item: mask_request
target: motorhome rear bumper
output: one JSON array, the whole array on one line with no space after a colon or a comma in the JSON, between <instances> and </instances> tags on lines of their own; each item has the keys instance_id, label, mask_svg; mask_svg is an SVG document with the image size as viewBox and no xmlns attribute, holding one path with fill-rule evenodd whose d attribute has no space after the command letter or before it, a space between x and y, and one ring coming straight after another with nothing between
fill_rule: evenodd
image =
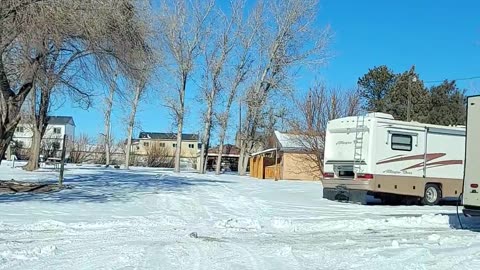
<instances>
[{"instance_id":1,"label":"motorhome rear bumper","mask_svg":"<svg viewBox=\"0 0 480 270\"><path fill-rule=\"evenodd\" d=\"M469 216L480 216L480 207L465 205L463 211L464 215Z\"/></svg>"},{"instance_id":2,"label":"motorhome rear bumper","mask_svg":"<svg viewBox=\"0 0 480 270\"><path fill-rule=\"evenodd\" d=\"M323 193L323 198L331 200L343 201L348 202L352 202L362 204L367 204L367 196L369 195L369 191L365 190L351 189L344 187L338 187L334 188L324 188Z\"/></svg>"}]
</instances>

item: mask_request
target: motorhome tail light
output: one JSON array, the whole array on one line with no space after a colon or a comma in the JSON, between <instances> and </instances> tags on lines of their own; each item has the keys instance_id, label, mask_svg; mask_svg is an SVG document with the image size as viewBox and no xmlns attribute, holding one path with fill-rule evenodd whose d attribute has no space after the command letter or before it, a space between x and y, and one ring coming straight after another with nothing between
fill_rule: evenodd
<instances>
[{"instance_id":1,"label":"motorhome tail light","mask_svg":"<svg viewBox=\"0 0 480 270\"><path fill-rule=\"evenodd\" d=\"M334 173L330 172L324 172L323 175L324 178L334 178Z\"/></svg>"},{"instance_id":2,"label":"motorhome tail light","mask_svg":"<svg viewBox=\"0 0 480 270\"><path fill-rule=\"evenodd\" d=\"M357 173L357 178L359 179L366 180L370 180L374 178L374 175L373 174L363 173L359 173L358 175Z\"/></svg>"},{"instance_id":3,"label":"motorhome tail light","mask_svg":"<svg viewBox=\"0 0 480 270\"><path fill-rule=\"evenodd\" d=\"M473 188L478 188L479 185L477 184L471 184L470 187Z\"/></svg>"}]
</instances>

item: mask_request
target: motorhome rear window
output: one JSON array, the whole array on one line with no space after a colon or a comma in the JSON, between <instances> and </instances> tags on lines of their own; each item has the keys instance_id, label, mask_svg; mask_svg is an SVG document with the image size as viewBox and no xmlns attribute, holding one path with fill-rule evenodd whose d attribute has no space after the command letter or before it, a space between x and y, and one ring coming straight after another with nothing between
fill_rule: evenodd
<instances>
[{"instance_id":1,"label":"motorhome rear window","mask_svg":"<svg viewBox=\"0 0 480 270\"><path fill-rule=\"evenodd\" d=\"M412 137L411 135L397 134L392 134L391 145L392 150L409 151L413 150L412 149Z\"/></svg>"}]
</instances>

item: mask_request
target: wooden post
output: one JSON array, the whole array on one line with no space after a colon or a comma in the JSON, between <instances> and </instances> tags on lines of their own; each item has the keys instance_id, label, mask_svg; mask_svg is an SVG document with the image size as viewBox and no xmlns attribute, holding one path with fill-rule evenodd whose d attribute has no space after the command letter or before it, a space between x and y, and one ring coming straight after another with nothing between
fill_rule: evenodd
<instances>
[{"instance_id":1,"label":"wooden post","mask_svg":"<svg viewBox=\"0 0 480 270\"><path fill-rule=\"evenodd\" d=\"M277 181L278 181L277 170L277 168L278 164L277 166L278 152L278 146L276 141L275 144L275 161L274 165L275 163L274 172L274 180Z\"/></svg>"},{"instance_id":2,"label":"wooden post","mask_svg":"<svg viewBox=\"0 0 480 270\"><path fill-rule=\"evenodd\" d=\"M60 164L59 184L60 188L61 187L63 186L64 170L64 165L66 153L66 142L67 138L66 134L64 134L62 146L62 150Z\"/></svg>"}]
</instances>

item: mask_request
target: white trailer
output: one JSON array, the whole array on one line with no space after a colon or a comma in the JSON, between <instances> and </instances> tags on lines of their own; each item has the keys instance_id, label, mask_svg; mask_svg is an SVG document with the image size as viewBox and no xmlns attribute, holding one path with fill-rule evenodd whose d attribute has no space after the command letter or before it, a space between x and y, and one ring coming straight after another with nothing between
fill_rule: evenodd
<instances>
[{"instance_id":1,"label":"white trailer","mask_svg":"<svg viewBox=\"0 0 480 270\"><path fill-rule=\"evenodd\" d=\"M480 215L480 191L479 187L480 183L480 146L478 140L480 137L480 96L473 96L468 98L467 103L467 128L466 149L465 170L463 192L463 196L464 214L469 215Z\"/></svg>"},{"instance_id":2,"label":"white trailer","mask_svg":"<svg viewBox=\"0 0 480 270\"><path fill-rule=\"evenodd\" d=\"M346 117L330 121L327 125L324 159L323 198L335 200L345 200L366 203L369 194L387 203L397 203L407 198L416 200L421 199L424 204L433 205L445 198L458 198L462 191L463 168L465 137L465 128L424 124L416 122L408 122L395 120L391 115L382 113L371 113L363 116Z\"/></svg>"}]
</instances>

